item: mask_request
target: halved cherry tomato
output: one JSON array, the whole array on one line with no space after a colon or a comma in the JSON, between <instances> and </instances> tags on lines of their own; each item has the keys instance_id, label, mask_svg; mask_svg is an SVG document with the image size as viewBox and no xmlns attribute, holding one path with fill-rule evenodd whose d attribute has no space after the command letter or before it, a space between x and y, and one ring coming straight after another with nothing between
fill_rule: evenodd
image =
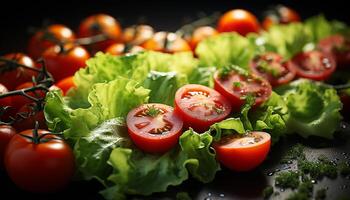
<instances>
[{"instance_id":1,"label":"halved cherry tomato","mask_svg":"<svg viewBox=\"0 0 350 200\"><path fill-rule=\"evenodd\" d=\"M295 67L296 73L297 76L314 80L319 81L325 80L335 71L336 67L336 63L334 57L330 54L323 52L315 50L314 51L302 52L296 55L292 58L293 66Z\"/></svg>"},{"instance_id":2,"label":"halved cherry tomato","mask_svg":"<svg viewBox=\"0 0 350 200\"><path fill-rule=\"evenodd\" d=\"M91 57L85 48L71 44L66 44L63 48L59 46L53 46L48 49L44 52L43 57L45 61L47 69L53 76L56 81L59 81L66 77L73 76L76 71L86 66L85 62Z\"/></svg>"},{"instance_id":3,"label":"halved cherry tomato","mask_svg":"<svg viewBox=\"0 0 350 200\"><path fill-rule=\"evenodd\" d=\"M148 40L152 38L154 34L154 30L151 26L147 25L133 25L135 26L127 27L123 32L123 42L125 43L129 43L135 45L139 45Z\"/></svg>"},{"instance_id":4,"label":"halved cherry tomato","mask_svg":"<svg viewBox=\"0 0 350 200\"><path fill-rule=\"evenodd\" d=\"M277 86L288 83L289 82L295 77L295 69L292 65L294 64L290 61L284 61L282 56L276 53L270 52L264 54L256 56L250 63L250 68L253 73L264 78L269 81L272 86Z\"/></svg>"},{"instance_id":5,"label":"halved cherry tomato","mask_svg":"<svg viewBox=\"0 0 350 200\"><path fill-rule=\"evenodd\" d=\"M253 14L246 10L240 9L235 9L227 12L223 15L220 17L217 28L219 32L237 32L242 35L244 36L251 32L255 32L255 33L259 32L260 28L260 27L259 23L257 19Z\"/></svg>"},{"instance_id":6,"label":"halved cherry tomato","mask_svg":"<svg viewBox=\"0 0 350 200\"><path fill-rule=\"evenodd\" d=\"M49 131L42 130L38 130L38 135L43 137L36 143L30 139L23 137L22 134L33 138L33 130L27 130L16 135L10 140L5 153L5 166L8 174L12 181L19 187L24 190L32 192L43 193L58 191L67 185L73 176L75 169L75 162L74 155L70 146L57 136L49 135L41 136L44 134L49 134Z\"/></svg>"},{"instance_id":7,"label":"halved cherry tomato","mask_svg":"<svg viewBox=\"0 0 350 200\"><path fill-rule=\"evenodd\" d=\"M22 67L17 67L16 69L10 70L5 70L5 72L4 73L0 73L0 83L7 87L7 89L12 90L22 83L33 80L32 79L32 77L37 75L37 73L29 69L26 69ZM34 62L31 58L26 55L22 53L12 53L1 57L7 59L12 60L18 63L29 67L30 68L37 68ZM6 67L12 66L8 64L7 65L3 62L0 61L0 71Z\"/></svg>"},{"instance_id":8,"label":"halved cherry tomato","mask_svg":"<svg viewBox=\"0 0 350 200\"><path fill-rule=\"evenodd\" d=\"M140 52L144 50L145 49L139 46L134 46L128 45L121 43L115 43L108 47L105 51L106 53L110 53L112 55L124 55L129 53L133 54L134 53Z\"/></svg>"},{"instance_id":9,"label":"halved cherry tomato","mask_svg":"<svg viewBox=\"0 0 350 200\"><path fill-rule=\"evenodd\" d=\"M270 149L271 143L271 138L269 134L264 132L252 132L241 136L237 134L223 137L220 141L213 144L213 146L216 152L217 158L223 165L232 170L237 171L248 171L254 169L264 161Z\"/></svg>"},{"instance_id":10,"label":"halved cherry tomato","mask_svg":"<svg viewBox=\"0 0 350 200\"><path fill-rule=\"evenodd\" d=\"M333 35L319 41L318 48L322 51L333 54L335 58L337 65L337 67L349 67L350 65L350 42L348 39L341 35Z\"/></svg>"},{"instance_id":11,"label":"halved cherry tomato","mask_svg":"<svg viewBox=\"0 0 350 200\"><path fill-rule=\"evenodd\" d=\"M129 135L136 146L142 150L146 152L153 153L163 153L169 150L177 144L179 138L182 133L183 122L179 116L175 114L172 107L162 104L144 104L130 111L127 116L127 123L128 131Z\"/></svg>"},{"instance_id":12,"label":"halved cherry tomato","mask_svg":"<svg viewBox=\"0 0 350 200\"><path fill-rule=\"evenodd\" d=\"M183 119L185 128L190 127L197 131L206 131L214 123L222 120L230 114L232 107L228 100L222 95L216 91L212 89L205 86L193 84L189 84L182 87L178 89L175 95L175 106L174 111Z\"/></svg>"},{"instance_id":13,"label":"halved cherry tomato","mask_svg":"<svg viewBox=\"0 0 350 200\"><path fill-rule=\"evenodd\" d=\"M0 125L0 169L4 168L3 167L3 164L5 153L6 148L8 144L12 137L16 134L16 130L11 126L7 125Z\"/></svg>"},{"instance_id":14,"label":"halved cherry tomato","mask_svg":"<svg viewBox=\"0 0 350 200\"><path fill-rule=\"evenodd\" d=\"M60 81L56 84L57 87L62 90L63 94L66 95L66 94L69 90L70 89L76 87L74 83L74 76L70 76L70 77L65 78Z\"/></svg>"},{"instance_id":15,"label":"halved cherry tomato","mask_svg":"<svg viewBox=\"0 0 350 200\"><path fill-rule=\"evenodd\" d=\"M214 75L214 89L216 90L228 99L229 99L233 107L234 111L238 111L245 102L244 98L248 95L252 95L255 99L255 106L259 105L268 99L271 94L272 90L271 86L268 81L263 78L257 76L253 74L251 75L245 74L241 74L233 69L231 72L225 75L220 75L218 70Z\"/></svg>"},{"instance_id":16,"label":"halved cherry tomato","mask_svg":"<svg viewBox=\"0 0 350 200\"><path fill-rule=\"evenodd\" d=\"M191 49L189 45L185 40L178 36L174 33L164 32L157 32L152 38L144 42L141 46L142 47L149 50L160 51L166 53L172 53L186 51L191 51Z\"/></svg>"},{"instance_id":17,"label":"halved cherry tomato","mask_svg":"<svg viewBox=\"0 0 350 200\"><path fill-rule=\"evenodd\" d=\"M78 34L80 38L90 37L95 35L104 34L107 38L106 40L90 45L91 49L95 52L100 51L102 51L112 44L119 41L122 33L120 25L118 21L113 17L109 15L103 14L95 14L97 15L93 15L86 18L80 23L79 28Z\"/></svg>"},{"instance_id":18,"label":"halved cherry tomato","mask_svg":"<svg viewBox=\"0 0 350 200\"><path fill-rule=\"evenodd\" d=\"M300 21L300 17L298 13L294 10L290 8L283 5L279 5L274 7L273 7L266 12L266 15L264 19L262 24L263 28L267 30L268 29L274 24L286 24L294 22L298 22Z\"/></svg>"},{"instance_id":19,"label":"halved cherry tomato","mask_svg":"<svg viewBox=\"0 0 350 200\"><path fill-rule=\"evenodd\" d=\"M193 51L195 50L198 43L207 38L214 35L216 35L219 33L213 27L207 26L203 26L194 30L193 34L192 35L189 43Z\"/></svg>"},{"instance_id":20,"label":"halved cherry tomato","mask_svg":"<svg viewBox=\"0 0 350 200\"><path fill-rule=\"evenodd\" d=\"M35 33L30 40L28 45L28 49L29 55L36 59L40 57L44 51L50 47L60 43L72 43L75 39L75 35L73 31L67 27L63 25L59 24L53 24Z\"/></svg>"}]
</instances>

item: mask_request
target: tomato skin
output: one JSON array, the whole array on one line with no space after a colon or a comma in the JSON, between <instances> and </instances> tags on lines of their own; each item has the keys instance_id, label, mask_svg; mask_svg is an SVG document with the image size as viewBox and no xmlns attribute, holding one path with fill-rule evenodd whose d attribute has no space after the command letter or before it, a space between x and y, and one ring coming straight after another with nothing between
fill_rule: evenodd
<instances>
[{"instance_id":1,"label":"tomato skin","mask_svg":"<svg viewBox=\"0 0 350 200\"><path fill-rule=\"evenodd\" d=\"M209 26L203 26L196 29L195 29L189 42L189 43L191 47L192 51L195 51L196 47L197 47L198 43L211 36L217 35L218 33L215 29Z\"/></svg>"},{"instance_id":2,"label":"tomato skin","mask_svg":"<svg viewBox=\"0 0 350 200\"><path fill-rule=\"evenodd\" d=\"M187 128L192 127L195 131L202 132L208 130L211 125L217 122L221 121L229 115L232 109L230 102L222 95L216 91L212 89L205 86L194 84L188 84L178 89L175 95L175 105L174 112L180 116L184 122L184 127ZM199 105L196 110L191 111L191 105L194 109L198 106L192 106L196 103L207 103L207 106L213 103L216 107L219 103L223 113L217 113L209 108L204 107L204 105ZM196 98L195 95L192 100L186 100L183 96L193 92L199 92L208 94L208 97L200 97ZM207 115L204 114L209 111L211 113Z\"/></svg>"},{"instance_id":3,"label":"tomato skin","mask_svg":"<svg viewBox=\"0 0 350 200\"><path fill-rule=\"evenodd\" d=\"M69 44L64 46L65 50L62 52L60 46L55 46L51 47L44 52L43 57L45 61L47 69L54 77L55 81L59 81L66 77L73 76L75 72L82 68L86 66L85 62L90 58L90 56L86 49L80 46L76 46Z\"/></svg>"},{"instance_id":4,"label":"tomato skin","mask_svg":"<svg viewBox=\"0 0 350 200\"><path fill-rule=\"evenodd\" d=\"M239 91L236 92L233 87L233 83L236 78L241 79L239 82L243 84L247 82L243 79L252 79L253 84L256 84L258 86L254 87L254 85L252 87L248 87L253 90L257 87L259 87L259 92L263 92L260 96L255 98L255 102L254 106L258 106L268 99L272 92L272 88L268 81L255 75L250 75L247 77L242 76L234 72L231 72L226 78L222 78L219 76L219 72L217 71L214 75L214 89L227 98L230 102L233 108L233 111L239 111L242 105L244 105L245 101L246 100L242 99L243 95L239 93ZM246 84L250 86L250 83Z\"/></svg>"},{"instance_id":5,"label":"tomato skin","mask_svg":"<svg viewBox=\"0 0 350 200\"><path fill-rule=\"evenodd\" d=\"M285 84L293 80L296 74L295 69L292 62L288 61L284 62L282 56L276 53L270 52L260 55L253 59L250 63L250 68L253 73L264 78L269 81L272 86L274 87ZM277 71L283 75L274 76L273 74L264 72L264 71L259 70L259 61L263 61L269 64L270 68L272 66L274 70L279 70Z\"/></svg>"},{"instance_id":6,"label":"tomato skin","mask_svg":"<svg viewBox=\"0 0 350 200\"><path fill-rule=\"evenodd\" d=\"M332 54L334 55L337 65L337 67L342 68L349 67L350 65L350 41L347 40L344 36L336 34L325 38L319 41L318 47L321 51Z\"/></svg>"},{"instance_id":7,"label":"tomato skin","mask_svg":"<svg viewBox=\"0 0 350 200\"><path fill-rule=\"evenodd\" d=\"M138 107L130 111L127 116L127 123L128 131L129 135L136 146L140 149L146 152L151 153L163 153L168 151L174 147L178 142L178 140L182 132L183 123L180 117L174 112L172 107L166 105L153 103L151 104L145 104ZM159 118L154 118L147 116L142 116L145 118L141 119L138 117L134 117L139 113L145 110L148 106L153 106L164 111L165 111L165 115L161 114L162 120L166 120L172 125L171 129L164 134L152 134L148 132L151 130L143 130L137 127L138 126L137 122L150 122L150 126L155 125L153 126L157 127L155 123L159 122ZM148 124L145 128L147 128Z\"/></svg>"},{"instance_id":8,"label":"tomato skin","mask_svg":"<svg viewBox=\"0 0 350 200\"><path fill-rule=\"evenodd\" d=\"M0 106L11 106L12 104L12 97L11 96L4 98L0 98ZM3 94L7 93L8 91L8 89L2 84L0 84L0 95Z\"/></svg>"},{"instance_id":9,"label":"tomato skin","mask_svg":"<svg viewBox=\"0 0 350 200\"><path fill-rule=\"evenodd\" d=\"M32 79L32 77L37 75L37 73L31 70L26 69L19 67L15 70L8 71L2 74L0 74L0 83L4 85L8 90L12 90L22 83L33 80ZM37 67L35 63L31 58L26 55L22 53L11 53L3 56L2 55L3 58L12 60L17 62L20 64L25 65L31 68L36 68L37 70ZM0 62L0 68L3 67L1 60Z\"/></svg>"},{"instance_id":10,"label":"tomato skin","mask_svg":"<svg viewBox=\"0 0 350 200\"><path fill-rule=\"evenodd\" d=\"M58 82L56 85L63 93L65 96L69 90L69 89L74 88L76 87L74 81L74 76L70 76L70 77L65 78Z\"/></svg>"},{"instance_id":11,"label":"tomato skin","mask_svg":"<svg viewBox=\"0 0 350 200\"><path fill-rule=\"evenodd\" d=\"M4 162L3 164L4 159L5 151L8 144L11 139L15 134L16 136L16 131L12 126L6 125L0 125L0 168L1 170L4 166Z\"/></svg>"},{"instance_id":12,"label":"tomato skin","mask_svg":"<svg viewBox=\"0 0 350 200\"><path fill-rule=\"evenodd\" d=\"M47 27L43 30L41 30L35 33L30 40L28 45L28 49L29 55L36 59L42 56L42 53L47 49L52 46L56 45L55 42L51 41L46 38L53 38L59 42L66 43L70 43L74 41L75 39L75 35L73 31L67 27L63 25L59 24L54 24Z\"/></svg>"},{"instance_id":13,"label":"tomato skin","mask_svg":"<svg viewBox=\"0 0 350 200\"><path fill-rule=\"evenodd\" d=\"M5 154L5 166L9 176L16 185L22 189L30 192L41 193L55 192L63 188L68 184L74 173L75 169L75 162L72 150L67 143L62 140L57 138L57 136L48 135L43 138L49 139L51 140L37 144L35 144L30 140L18 134L12 138L7 147ZM32 130L27 130L20 133L24 135L32 136ZM39 136L50 132L43 130L38 130Z\"/></svg>"},{"instance_id":14,"label":"tomato skin","mask_svg":"<svg viewBox=\"0 0 350 200\"><path fill-rule=\"evenodd\" d=\"M121 36L122 32L119 22L113 17L109 15L103 14L96 14L86 18L80 23L78 33L79 38L89 37L101 34L104 34L109 38L105 40L88 46L92 47L91 48L92 52L102 51L112 44L119 41Z\"/></svg>"},{"instance_id":15,"label":"tomato skin","mask_svg":"<svg viewBox=\"0 0 350 200\"><path fill-rule=\"evenodd\" d=\"M240 172L245 171L249 171L255 168L261 164L265 160L268 153L270 149L271 143L271 139L270 135L264 132L252 132L252 134L257 134L263 137L263 141L253 145L249 144L245 146L232 146L224 145L220 144L220 141L213 144L213 146L216 152L217 158L223 165L232 170ZM223 140L227 138L222 138Z\"/></svg>"},{"instance_id":16,"label":"tomato skin","mask_svg":"<svg viewBox=\"0 0 350 200\"><path fill-rule=\"evenodd\" d=\"M153 37L150 39L141 44L141 48L142 47L149 50L158 51L166 53L173 53L187 51L191 51L191 48L187 42L182 38L178 36L174 33L162 32L156 32Z\"/></svg>"},{"instance_id":17,"label":"tomato skin","mask_svg":"<svg viewBox=\"0 0 350 200\"><path fill-rule=\"evenodd\" d=\"M267 11L267 14L264 19L262 25L265 30L268 30L272 25L277 24L286 24L294 22L300 22L301 19L299 14L294 10L288 7L282 5L278 5Z\"/></svg>"},{"instance_id":18,"label":"tomato skin","mask_svg":"<svg viewBox=\"0 0 350 200\"><path fill-rule=\"evenodd\" d=\"M323 52L315 50L311 51L305 52L302 52L296 55L292 58L293 66L294 66L296 71L296 75L300 77L314 80L319 81L325 80L329 78L336 68L336 63L334 58L333 55Z\"/></svg>"},{"instance_id":19,"label":"tomato skin","mask_svg":"<svg viewBox=\"0 0 350 200\"><path fill-rule=\"evenodd\" d=\"M237 32L242 35L244 36L251 32L258 33L260 29L260 27L259 23L257 19L253 14L248 11L241 9L235 9L227 12L222 16L220 18L218 23L217 30L220 32Z\"/></svg>"},{"instance_id":20,"label":"tomato skin","mask_svg":"<svg viewBox=\"0 0 350 200\"><path fill-rule=\"evenodd\" d=\"M148 40L152 38L154 34L154 30L151 26L147 25L134 25L136 26L131 26L124 29L122 37L124 43L129 43L135 45L139 45Z\"/></svg>"},{"instance_id":21,"label":"tomato skin","mask_svg":"<svg viewBox=\"0 0 350 200\"><path fill-rule=\"evenodd\" d=\"M105 51L106 53L110 53L111 55L115 55L119 56L120 55L124 55L129 53L133 54L134 53L140 52L144 50L145 49L139 46L132 46L129 50L128 48L125 44L121 43L115 43L108 47Z\"/></svg>"},{"instance_id":22,"label":"tomato skin","mask_svg":"<svg viewBox=\"0 0 350 200\"><path fill-rule=\"evenodd\" d=\"M35 127L35 123L38 122L39 124L39 128L42 129L47 129L47 127L44 112L40 110L41 111L35 111L35 114L30 116L27 118L22 120L16 121L13 125L14 128L19 132L29 129L33 129ZM30 113L34 111L31 108L26 105L22 106L17 112L22 113ZM25 114L26 116L28 115L26 114Z\"/></svg>"}]
</instances>

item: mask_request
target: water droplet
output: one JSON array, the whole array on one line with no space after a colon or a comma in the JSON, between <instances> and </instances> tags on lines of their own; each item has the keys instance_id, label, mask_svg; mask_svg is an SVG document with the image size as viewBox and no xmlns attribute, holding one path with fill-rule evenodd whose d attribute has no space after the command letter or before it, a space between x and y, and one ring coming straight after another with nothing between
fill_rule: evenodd
<instances>
[{"instance_id":1,"label":"water droplet","mask_svg":"<svg viewBox=\"0 0 350 200\"><path fill-rule=\"evenodd\" d=\"M275 172L279 172L280 170L281 169L277 168L273 171Z\"/></svg>"},{"instance_id":2,"label":"water droplet","mask_svg":"<svg viewBox=\"0 0 350 200\"><path fill-rule=\"evenodd\" d=\"M271 176L275 175L274 174L274 172L270 172L266 175Z\"/></svg>"},{"instance_id":3,"label":"water droplet","mask_svg":"<svg viewBox=\"0 0 350 200\"><path fill-rule=\"evenodd\" d=\"M347 124L343 123L342 122L341 127L342 129L346 129L347 128Z\"/></svg>"},{"instance_id":4,"label":"water droplet","mask_svg":"<svg viewBox=\"0 0 350 200\"><path fill-rule=\"evenodd\" d=\"M292 164L293 162L294 161L291 160L287 161L288 164Z\"/></svg>"},{"instance_id":5,"label":"water droplet","mask_svg":"<svg viewBox=\"0 0 350 200\"><path fill-rule=\"evenodd\" d=\"M333 166L337 166L337 163L333 160L332 159L331 163Z\"/></svg>"},{"instance_id":6,"label":"water droplet","mask_svg":"<svg viewBox=\"0 0 350 200\"><path fill-rule=\"evenodd\" d=\"M207 195L210 197L212 194L209 192Z\"/></svg>"},{"instance_id":7,"label":"water droplet","mask_svg":"<svg viewBox=\"0 0 350 200\"><path fill-rule=\"evenodd\" d=\"M204 200L213 200L209 197L205 197Z\"/></svg>"},{"instance_id":8,"label":"water droplet","mask_svg":"<svg viewBox=\"0 0 350 200\"><path fill-rule=\"evenodd\" d=\"M280 192L284 192L286 190L282 188L281 187Z\"/></svg>"},{"instance_id":9,"label":"water droplet","mask_svg":"<svg viewBox=\"0 0 350 200\"><path fill-rule=\"evenodd\" d=\"M342 155L346 155L345 151L344 153L343 151Z\"/></svg>"},{"instance_id":10,"label":"water droplet","mask_svg":"<svg viewBox=\"0 0 350 200\"><path fill-rule=\"evenodd\" d=\"M226 196L223 194L219 194L219 196L223 198L224 197Z\"/></svg>"},{"instance_id":11,"label":"water droplet","mask_svg":"<svg viewBox=\"0 0 350 200\"><path fill-rule=\"evenodd\" d=\"M313 184L317 183L317 181L315 180L311 180L312 185Z\"/></svg>"}]
</instances>

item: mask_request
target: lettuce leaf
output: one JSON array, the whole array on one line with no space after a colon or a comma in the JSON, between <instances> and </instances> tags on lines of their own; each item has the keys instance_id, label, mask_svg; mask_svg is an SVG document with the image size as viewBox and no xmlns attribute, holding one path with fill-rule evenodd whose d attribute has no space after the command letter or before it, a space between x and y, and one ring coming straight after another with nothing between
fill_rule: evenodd
<instances>
[{"instance_id":1,"label":"lettuce leaf","mask_svg":"<svg viewBox=\"0 0 350 200\"><path fill-rule=\"evenodd\" d=\"M284 101L285 101L289 111L289 118L287 122L287 127L289 131L295 132L301 136L306 138L310 136L316 136L331 139L334 133L338 127L342 118L340 112L342 108L342 104L335 90L319 82L315 82L308 80L300 79L277 89L277 92L282 96Z\"/></svg>"}]
</instances>

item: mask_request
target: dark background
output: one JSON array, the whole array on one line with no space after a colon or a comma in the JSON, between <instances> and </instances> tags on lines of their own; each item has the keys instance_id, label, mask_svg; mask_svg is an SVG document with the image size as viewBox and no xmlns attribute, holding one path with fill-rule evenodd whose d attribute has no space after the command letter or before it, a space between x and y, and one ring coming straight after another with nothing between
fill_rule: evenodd
<instances>
[{"instance_id":1,"label":"dark background","mask_svg":"<svg viewBox=\"0 0 350 200\"><path fill-rule=\"evenodd\" d=\"M117 18L123 27L142 22L149 24L159 31L163 30L174 31L193 20L204 14L208 15L217 11L222 12L236 8L244 8L254 13L261 20L262 14L270 5L283 4L294 8L304 19L308 17L322 13L329 19L336 19L350 24L349 8L345 0L319 1L288 0L282 1L245 0L222 0L200 1L180 0L176 1L158 0L131 1L111 0L61 1L56 0L10 1L6 5L2 1L0 7L0 55L12 52L25 51L31 28L38 28L46 22L66 24L75 31L79 23L83 18L95 13L107 13ZM225 170L218 173L216 178L211 184L202 184L191 179L178 187L171 187L167 193L156 194L146 199L173 199L176 193L180 191L187 191L196 199L241 199L261 199L261 191L267 185L273 185L273 178L265 175L279 167L278 162L284 152L290 145L300 141L310 146L310 142L298 138L288 138L274 147L266 163L257 170L247 174L238 174ZM99 199L98 191L102 188L95 182L73 182L66 190L56 194L43 195L29 194L19 190L8 179L4 173L0 171L0 191L3 192L0 199L46 199ZM323 148L308 148L307 154L309 158L314 158L321 154L325 154L329 157L348 160L350 153L350 141L348 133L347 139L339 139ZM314 189L326 186L329 187L327 199L336 199L340 197L350 197L350 180L340 177L336 180L323 179ZM284 199L289 191L285 191L274 199ZM133 199L143 199L140 197L133 197Z\"/></svg>"}]
</instances>

